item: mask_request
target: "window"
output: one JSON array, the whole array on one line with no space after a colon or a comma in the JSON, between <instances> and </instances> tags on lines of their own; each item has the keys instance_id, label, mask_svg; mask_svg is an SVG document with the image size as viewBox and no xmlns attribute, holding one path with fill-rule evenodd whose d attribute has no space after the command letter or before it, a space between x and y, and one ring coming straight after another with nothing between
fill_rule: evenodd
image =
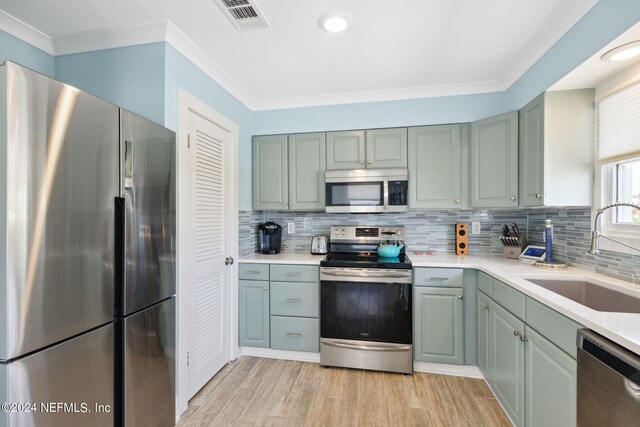
<instances>
[{"instance_id":1,"label":"window","mask_svg":"<svg viewBox=\"0 0 640 427\"><path fill-rule=\"evenodd\" d=\"M596 178L599 182L599 198L596 193L596 207L618 202L624 202L640 205L640 83L637 83L602 99L598 104L598 137L596 153ZM603 234L614 236L618 239L634 245L640 244L640 210L629 207L609 209L603 214L601 227ZM603 249L619 252L628 252L621 246L607 243L602 245Z\"/></svg>"}]
</instances>

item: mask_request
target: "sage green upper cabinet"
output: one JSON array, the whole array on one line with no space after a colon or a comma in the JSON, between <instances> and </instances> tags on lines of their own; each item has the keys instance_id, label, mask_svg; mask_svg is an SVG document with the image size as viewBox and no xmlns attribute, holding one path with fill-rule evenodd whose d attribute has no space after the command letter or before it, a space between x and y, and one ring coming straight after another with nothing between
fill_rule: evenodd
<instances>
[{"instance_id":1,"label":"sage green upper cabinet","mask_svg":"<svg viewBox=\"0 0 640 427\"><path fill-rule=\"evenodd\" d=\"M325 160L325 133L320 133L265 136L257 136L253 138L253 210L283 210L302 211L325 210L325 189L324 182Z\"/></svg>"},{"instance_id":2,"label":"sage green upper cabinet","mask_svg":"<svg viewBox=\"0 0 640 427\"><path fill-rule=\"evenodd\" d=\"M475 122L471 124L471 136L470 155L471 159L470 174L471 207L478 208L505 207L518 207L518 112L514 111Z\"/></svg>"},{"instance_id":3,"label":"sage green upper cabinet","mask_svg":"<svg viewBox=\"0 0 640 427\"><path fill-rule=\"evenodd\" d=\"M289 189L288 196L289 210L296 211L325 210L325 182L324 178L325 166L325 133L310 133L290 135L288 147L289 155L288 167L289 171Z\"/></svg>"},{"instance_id":4,"label":"sage green upper cabinet","mask_svg":"<svg viewBox=\"0 0 640 427\"><path fill-rule=\"evenodd\" d=\"M435 126L412 127L408 129L408 156L409 180L411 184L409 188L409 207L414 208L461 208L461 125L438 125Z\"/></svg>"},{"instance_id":5,"label":"sage green upper cabinet","mask_svg":"<svg viewBox=\"0 0 640 427\"><path fill-rule=\"evenodd\" d=\"M567 91L545 92L536 98L520 110L519 139L519 180L520 206L591 206L593 190L593 155L594 89L581 89Z\"/></svg>"},{"instance_id":6,"label":"sage green upper cabinet","mask_svg":"<svg viewBox=\"0 0 640 427\"><path fill-rule=\"evenodd\" d=\"M326 170L361 169L365 168L365 131L326 132Z\"/></svg>"},{"instance_id":7,"label":"sage green upper cabinet","mask_svg":"<svg viewBox=\"0 0 640 427\"><path fill-rule=\"evenodd\" d=\"M272 135L270 136L258 136L253 138L252 156L253 162L252 181L253 189L253 210L283 210L288 208L288 136L284 135Z\"/></svg>"},{"instance_id":8,"label":"sage green upper cabinet","mask_svg":"<svg viewBox=\"0 0 640 427\"><path fill-rule=\"evenodd\" d=\"M366 168L407 168L407 128L391 128L389 129L375 129L366 131Z\"/></svg>"}]
</instances>

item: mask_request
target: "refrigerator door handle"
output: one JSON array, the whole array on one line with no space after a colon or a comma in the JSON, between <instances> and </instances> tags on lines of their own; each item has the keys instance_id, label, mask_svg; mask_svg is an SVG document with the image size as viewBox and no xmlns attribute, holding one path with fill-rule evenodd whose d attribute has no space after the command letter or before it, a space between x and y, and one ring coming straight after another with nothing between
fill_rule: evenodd
<instances>
[{"instance_id":1,"label":"refrigerator door handle","mask_svg":"<svg viewBox=\"0 0 640 427\"><path fill-rule=\"evenodd\" d=\"M114 216L115 214L114 231L114 279L115 315L120 316L124 314L124 300L125 278L125 220L126 202L124 197L115 197Z\"/></svg>"}]
</instances>

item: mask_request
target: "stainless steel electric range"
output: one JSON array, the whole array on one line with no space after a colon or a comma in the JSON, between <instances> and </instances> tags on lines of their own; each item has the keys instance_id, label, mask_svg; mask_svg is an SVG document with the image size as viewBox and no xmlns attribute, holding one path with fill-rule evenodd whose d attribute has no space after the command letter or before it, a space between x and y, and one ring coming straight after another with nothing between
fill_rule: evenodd
<instances>
[{"instance_id":1,"label":"stainless steel electric range","mask_svg":"<svg viewBox=\"0 0 640 427\"><path fill-rule=\"evenodd\" d=\"M321 297L321 365L409 373L413 372L412 329L412 263L402 248L398 257L386 258L377 256L377 249L381 243L402 243L404 239L404 228L400 226L387 227L373 226L331 226L331 253L320 263Z\"/></svg>"}]
</instances>

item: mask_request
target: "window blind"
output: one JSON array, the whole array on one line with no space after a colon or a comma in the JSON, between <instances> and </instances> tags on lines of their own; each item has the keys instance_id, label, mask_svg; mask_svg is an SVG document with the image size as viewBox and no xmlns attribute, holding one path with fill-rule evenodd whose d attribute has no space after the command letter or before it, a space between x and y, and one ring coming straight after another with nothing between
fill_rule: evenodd
<instances>
[{"instance_id":1,"label":"window blind","mask_svg":"<svg viewBox=\"0 0 640 427\"><path fill-rule=\"evenodd\" d=\"M640 83L637 83L603 99L598 106L598 140L596 157L599 162L610 161L640 154Z\"/></svg>"}]
</instances>

